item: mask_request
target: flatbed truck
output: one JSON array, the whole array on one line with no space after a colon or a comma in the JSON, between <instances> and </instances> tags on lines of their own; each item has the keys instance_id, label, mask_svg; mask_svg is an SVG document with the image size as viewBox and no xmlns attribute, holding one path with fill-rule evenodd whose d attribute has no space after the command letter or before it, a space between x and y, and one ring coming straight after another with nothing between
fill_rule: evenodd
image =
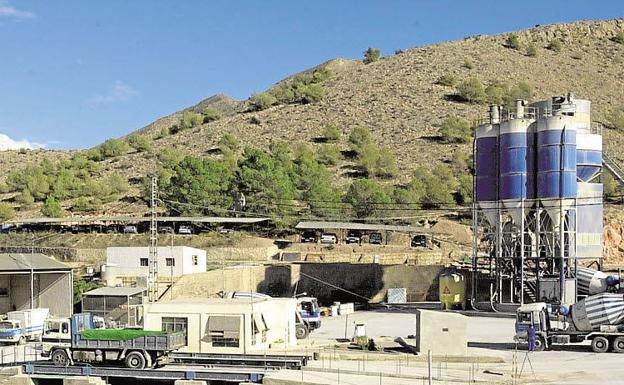
<instances>
[{"instance_id":1,"label":"flatbed truck","mask_svg":"<svg viewBox=\"0 0 624 385\"><path fill-rule=\"evenodd\" d=\"M89 313L78 313L68 318L50 319L46 321L45 329L42 341L42 356L49 357L55 366L70 366L77 362L87 362L91 364L107 364L122 365L131 369L142 369L154 367L165 362L169 353L185 346L185 338L183 332L167 332L136 330L94 329L94 317Z\"/></svg>"}]
</instances>

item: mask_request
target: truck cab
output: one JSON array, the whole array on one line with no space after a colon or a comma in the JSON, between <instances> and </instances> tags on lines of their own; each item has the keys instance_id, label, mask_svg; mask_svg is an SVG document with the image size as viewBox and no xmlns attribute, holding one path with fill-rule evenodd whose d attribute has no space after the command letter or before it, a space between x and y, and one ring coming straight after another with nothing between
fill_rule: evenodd
<instances>
[{"instance_id":1,"label":"truck cab","mask_svg":"<svg viewBox=\"0 0 624 385\"><path fill-rule=\"evenodd\" d=\"M311 330L315 329L320 328L321 325L320 308L318 304L317 298L313 297L298 297L297 300L297 307L301 316L307 327Z\"/></svg>"},{"instance_id":2,"label":"truck cab","mask_svg":"<svg viewBox=\"0 0 624 385\"><path fill-rule=\"evenodd\" d=\"M25 340L22 333L22 326L19 320L4 320L0 322L0 342L3 342L23 344Z\"/></svg>"},{"instance_id":3,"label":"truck cab","mask_svg":"<svg viewBox=\"0 0 624 385\"><path fill-rule=\"evenodd\" d=\"M548 334L551 329L550 319L547 304L543 302L527 304L518 307L516 314L515 331L516 333L514 339L519 342L524 343L528 343L528 329L532 326L536 334L536 350L540 351L548 348L549 342Z\"/></svg>"},{"instance_id":4,"label":"truck cab","mask_svg":"<svg viewBox=\"0 0 624 385\"><path fill-rule=\"evenodd\" d=\"M44 342L50 341L51 342L60 342L64 341L71 342L70 319L68 318L51 318L46 320L44 328L44 334L42 340Z\"/></svg>"}]
</instances>

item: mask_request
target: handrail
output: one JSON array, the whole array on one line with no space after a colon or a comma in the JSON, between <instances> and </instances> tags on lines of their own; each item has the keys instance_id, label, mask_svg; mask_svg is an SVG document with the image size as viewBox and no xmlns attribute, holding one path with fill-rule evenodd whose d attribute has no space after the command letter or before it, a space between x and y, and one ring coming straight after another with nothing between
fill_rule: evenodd
<instances>
[{"instance_id":1,"label":"handrail","mask_svg":"<svg viewBox=\"0 0 624 385\"><path fill-rule=\"evenodd\" d=\"M624 170L612 157L608 156L606 152L603 152L603 164L615 177L623 186L624 184Z\"/></svg>"}]
</instances>

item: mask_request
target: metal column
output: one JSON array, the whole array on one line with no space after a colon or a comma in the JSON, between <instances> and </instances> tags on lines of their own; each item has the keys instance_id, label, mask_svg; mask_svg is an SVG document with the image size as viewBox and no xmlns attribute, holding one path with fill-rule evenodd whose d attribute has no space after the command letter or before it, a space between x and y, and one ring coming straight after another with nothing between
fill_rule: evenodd
<instances>
[{"instance_id":1,"label":"metal column","mask_svg":"<svg viewBox=\"0 0 624 385\"><path fill-rule=\"evenodd\" d=\"M156 302L158 298L158 262L157 239L157 176L153 175L151 178L151 195L150 199L151 209L150 232L149 258L148 295L148 302Z\"/></svg>"}]
</instances>

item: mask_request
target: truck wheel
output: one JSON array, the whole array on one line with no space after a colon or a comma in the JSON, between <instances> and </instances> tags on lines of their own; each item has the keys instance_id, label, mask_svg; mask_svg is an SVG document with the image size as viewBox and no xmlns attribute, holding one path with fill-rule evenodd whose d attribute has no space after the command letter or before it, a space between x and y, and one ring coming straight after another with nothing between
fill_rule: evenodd
<instances>
[{"instance_id":1,"label":"truck wheel","mask_svg":"<svg viewBox=\"0 0 624 385\"><path fill-rule=\"evenodd\" d=\"M608 351L609 347L609 342L607 338L602 336L598 336L593 339L591 343L591 347L594 352L599 353L604 353Z\"/></svg>"},{"instance_id":2,"label":"truck wheel","mask_svg":"<svg viewBox=\"0 0 624 385\"><path fill-rule=\"evenodd\" d=\"M308 336L309 332L307 327L305 325L301 324L297 324L295 328L296 338L299 339L304 339Z\"/></svg>"},{"instance_id":3,"label":"truck wheel","mask_svg":"<svg viewBox=\"0 0 624 385\"><path fill-rule=\"evenodd\" d=\"M125 364L127 368L134 369L144 369L146 365L146 361L144 356L140 352L134 351L132 352L131 352L126 355Z\"/></svg>"},{"instance_id":4,"label":"truck wheel","mask_svg":"<svg viewBox=\"0 0 624 385\"><path fill-rule=\"evenodd\" d=\"M613 351L619 353L624 353L624 337L618 337L616 338L615 338L612 345Z\"/></svg>"},{"instance_id":5,"label":"truck wheel","mask_svg":"<svg viewBox=\"0 0 624 385\"><path fill-rule=\"evenodd\" d=\"M65 367L69 366L69 358L67 354L64 350L60 349L59 349L52 351L51 357L52 363L53 361L54 366Z\"/></svg>"},{"instance_id":6,"label":"truck wheel","mask_svg":"<svg viewBox=\"0 0 624 385\"><path fill-rule=\"evenodd\" d=\"M546 342L543 336L539 335L538 337L537 335L535 346L535 351L544 351L546 348Z\"/></svg>"}]
</instances>

